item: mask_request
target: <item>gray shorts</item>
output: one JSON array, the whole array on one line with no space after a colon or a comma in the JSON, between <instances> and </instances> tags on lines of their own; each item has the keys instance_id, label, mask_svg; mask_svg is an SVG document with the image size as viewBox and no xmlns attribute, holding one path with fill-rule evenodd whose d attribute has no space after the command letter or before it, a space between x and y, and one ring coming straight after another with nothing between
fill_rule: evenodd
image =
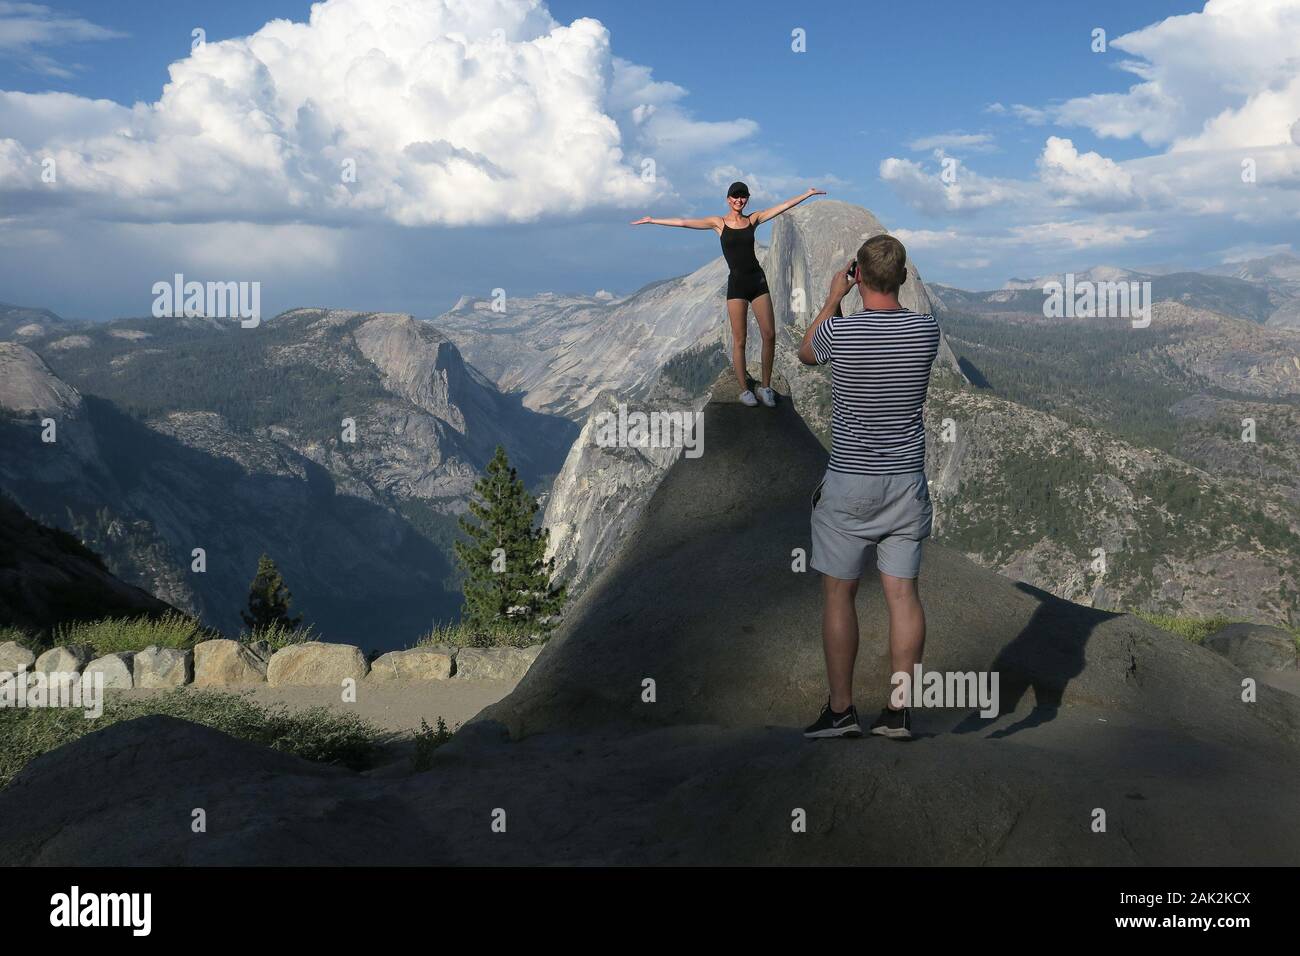
<instances>
[{"instance_id":1,"label":"gray shorts","mask_svg":"<svg viewBox=\"0 0 1300 956\"><path fill-rule=\"evenodd\" d=\"M931 534L933 513L925 472L878 476L846 474L829 470L813 494L811 567L839 579L856 580L863 574L868 549L875 545L877 553L877 567L882 573L901 578L916 578L919 572L923 539Z\"/></svg>"}]
</instances>

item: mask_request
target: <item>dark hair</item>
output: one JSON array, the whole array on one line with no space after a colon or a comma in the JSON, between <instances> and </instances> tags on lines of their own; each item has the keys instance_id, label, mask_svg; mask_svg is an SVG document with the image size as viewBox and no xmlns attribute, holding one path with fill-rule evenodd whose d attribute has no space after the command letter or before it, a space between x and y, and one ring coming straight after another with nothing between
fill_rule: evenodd
<instances>
[{"instance_id":1,"label":"dark hair","mask_svg":"<svg viewBox=\"0 0 1300 956\"><path fill-rule=\"evenodd\" d=\"M743 181L737 181L732 183L728 190L727 194L728 198L737 197L743 197L748 198L750 194L748 187Z\"/></svg>"},{"instance_id":2,"label":"dark hair","mask_svg":"<svg viewBox=\"0 0 1300 956\"><path fill-rule=\"evenodd\" d=\"M906 281L906 251L902 243L891 235L881 234L870 238L864 242L857 253L858 275L868 288L881 293L889 294L896 293Z\"/></svg>"}]
</instances>

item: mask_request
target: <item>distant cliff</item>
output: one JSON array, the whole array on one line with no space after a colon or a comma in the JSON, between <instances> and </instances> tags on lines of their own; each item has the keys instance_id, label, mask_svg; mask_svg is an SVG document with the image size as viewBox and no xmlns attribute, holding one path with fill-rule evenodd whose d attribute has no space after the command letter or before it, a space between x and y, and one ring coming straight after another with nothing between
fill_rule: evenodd
<instances>
[{"instance_id":1,"label":"distant cliff","mask_svg":"<svg viewBox=\"0 0 1300 956\"><path fill-rule=\"evenodd\" d=\"M99 553L118 576L222 629L234 632L260 552L271 553L290 584L296 605L328 637L386 649L409 642L436 619L455 618L461 601L449 555L457 515L496 444L503 444L528 484L543 487L557 471L577 429L570 421L524 409L463 361L457 348L432 326L402 315L300 309L265 321L256 329L199 319L127 320L79 329L75 342L57 334L0 346L0 438L7 452L0 462L0 487L36 518L74 533ZM55 421L57 441L42 442L40 421ZM195 570L195 549L202 549L205 570Z\"/></svg>"}]
</instances>

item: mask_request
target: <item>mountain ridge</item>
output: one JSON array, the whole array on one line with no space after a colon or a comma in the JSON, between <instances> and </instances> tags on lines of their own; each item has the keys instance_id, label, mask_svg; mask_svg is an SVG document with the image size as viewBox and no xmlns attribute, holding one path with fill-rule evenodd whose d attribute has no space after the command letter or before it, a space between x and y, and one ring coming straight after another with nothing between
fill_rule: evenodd
<instances>
[{"instance_id":1,"label":"mountain ridge","mask_svg":"<svg viewBox=\"0 0 1300 956\"><path fill-rule=\"evenodd\" d=\"M462 361L454 342L406 314L292 309L254 329L196 320L126 320L80 329L81 342L60 349L61 332L0 348L10 372L0 383L0 428L13 452L0 461L0 483L31 515L76 534L101 553L119 576L227 631L238 631L248 584L262 550L275 557L298 602L326 636L366 643L373 601L389 606L391 630L377 637L386 650L412 642L436 620L454 619L461 602L449 554L457 515L498 442L509 445L513 464L534 485L558 469L575 425L526 410ZM53 445L38 441L35 404L53 405L59 436ZM194 548L204 548L208 569L197 574L191 567Z\"/></svg>"}]
</instances>

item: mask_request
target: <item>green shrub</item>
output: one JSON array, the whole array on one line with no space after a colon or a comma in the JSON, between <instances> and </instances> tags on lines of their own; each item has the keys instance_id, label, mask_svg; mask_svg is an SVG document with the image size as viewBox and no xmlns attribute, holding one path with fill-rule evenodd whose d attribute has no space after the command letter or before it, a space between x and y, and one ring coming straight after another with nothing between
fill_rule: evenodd
<instances>
[{"instance_id":1,"label":"green shrub","mask_svg":"<svg viewBox=\"0 0 1300 956\"><path fill-rule=\"evenodd\" d=\"M480 648L493 647L523 647L545 642L549 634L538 627L505 621L481 624L462 622L436 625L417 642L417 646L472 647Z\"/></svg>"},{"instance_id":2,"label":"green shrub","mask_svg":"<svg viewBox=\"0 0 1300 956\"><path fill-rule=\"evenodd\" d=\"M436 730L428 725L427 721L421 718L421 730L414 735L414 751L412 755L412 767L415 772L422 772L431 768L433 752L439 747L450 739L452 735L448 729L443 718L438 716Z\"/></svg>"},{"instance_id":3,"label":"green shrub","mask_svg":"<svg viewBox=\"0 0 1300 956\"><path fill-rule=\"evenodd\" d=\"M293 627L283 622L276 622L272 624L258 627L241 633L238 639L241 643L251 644L259 641L268 644L273 652L291 645L321 640L320 636L314 633L312 624L305 627Z\"/></svg>"},{"instance_id":4,"label":"green shrub","mask_svg":"<svg viewBox=\"0 0 1300 956\"><path fill-rule=\"evenodd\" d=\"M181 649L188 649L206 636L196 621L178 612L169 612L160 617L111 618L62 624L53 629L53 645L85 644L93 647L97 655L140 651L150 646Z\"/></svg>"},{"instance_id":5,"label":"green shrub","mask_svg":"<svg viewBox=\"0 0 1300 956\"><path fill-rule=\"evenodd\" d=\"M1205 618L1180 617L1134 610L1133 615L1159 628L1176 634L1193 643L1202 644L1206 638L1234 621L1226 617L1216 616Z\"/></svg>"},{"instance_id":6,"label":"green shrub","mask_svg":"<svg viewBox=\"0 0 1300 956\"><path fill-rule=\"evenodd\" d=\"M40 637L16 626L0 627L0 644L14 642L38 654L46 649Z\"/></svg>"},{"instance_id":7,"label":"green shrub","mask_svg":"<svg viewBox=\"0 0 1300 956\"><path fill-rule=\"evenodd\" d=\"M105 695L103 716L86 720L82 710L70 708L0 709L0 789L7 785L31 759L119 721L160 714L187 720L312 761L346 766L357 771L368 767L381 732L352 713L342 713L321 707L292 712L282 704L265 706L252 702L250 693L234 694L187 688L180 688L143 698L124 699L118 695Z\"/></svg>"}]
</instances>

